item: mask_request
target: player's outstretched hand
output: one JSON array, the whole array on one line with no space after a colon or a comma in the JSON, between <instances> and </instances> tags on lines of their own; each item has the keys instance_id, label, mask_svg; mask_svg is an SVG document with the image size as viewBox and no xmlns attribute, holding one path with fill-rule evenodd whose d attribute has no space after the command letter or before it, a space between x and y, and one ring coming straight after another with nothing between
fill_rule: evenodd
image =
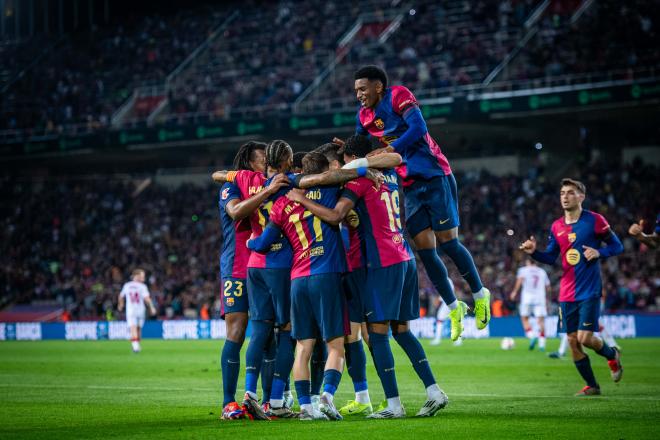
<instances>
[{"instance_id":1,"label":"player's outstretched hand","mask_svg":"<svg viewBox=\"0 0 660 440\"><path fill-rule=\"evenodd\" d=\"M629 228L628 233L631 235L636 237L643 233L644 228L645 224L645 220L640 220L640 222L638 223L633 223Z\"/></svg>"},{"instance_id":2,"label":"player's outstretched hand","mask_svg":"<svg viewBox=\"0 0 660 440\"><path fill-rule=\"evenodd\" d=\"M305 197L305 191L301 189L293 189L288 192L287 191L286 197L290 200L298 203L302 202Z\"/></svg>"},{"instance_id":3,"label":"player's outstretched hand","mask_svg":"<svg viewBox=\"0 0 660 440\"><path fill-rule=\"evenodd\" d=\"M281 173L274 176L273 179L268 186L267 190L270 194L274 194L280 189L285 186L289 185L289 180L285 174Z\"/></svg>"},{"instance_id":4,"label":"player's outstretched hand","mask_svg":"<svg viewBox=\"0 0 660 440\"><path fill-rule=\"evenodd\" d=\"M534 236L530 236L530 238L521 244L519 248L521 250L528 254L532 254L536 249L536 240Z\"/></svg>"},{"instance_id":5,"label":"player's outstretched hand","mask_svg":"<svg viewBox=\"0 0 660 440\"><path fill-rule=\"evenodd\" d=\"M378 189L379 189L381 184L384 182L384 175L379 171L375 169L369 168L368 167L365 177L372 181L377 190Z\"/></svg>"},{"instance_id":6,"label":"player's outstretched hand","mask_svg":"<svg viewBox=\"0 0 660 440\"><path fill-rule=\"evenodd\" d=\"M343 147L345 145L345 141L337 137L333 137L332 142L333 143L339 145Z\"/></svg>"},{"instance_id":7,"label":"player's outstretched hand","mask_svg":"<svg viewBox=\"0 0 660 440\"><path fill-rule=\"evenodd\" d=\"M390 153L395 152L394 148L390 146L386 146L388 147L378 148L373 150L366 155L366 157L370 157L385 153Z\"/></svg>"},{"instance_id":8,"label":"player's outstretched hand","mask_svg":"<svg viewBox=\"0 0 660 440\"><path fill-rule=\"evenodd\" d=\"M590 261L597 259L601 256L598 250L587 246L583 244L584 255L587 260Z\"/></svg>"}]
</instances>

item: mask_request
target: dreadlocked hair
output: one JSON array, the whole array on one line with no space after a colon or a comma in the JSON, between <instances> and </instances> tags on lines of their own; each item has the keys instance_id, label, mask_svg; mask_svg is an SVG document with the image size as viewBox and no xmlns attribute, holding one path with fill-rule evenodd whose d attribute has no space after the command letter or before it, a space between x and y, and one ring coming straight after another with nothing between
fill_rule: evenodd
<instances>
[{"instance_id":1,"label":"dreadlocked hair","mask_svg":"<svg viewBox=\"0 0 660 440\"><path fill-rule=\"evenodd\" d=\"M267 144L262 142L253 141L249 141L241 146L238 151L234 159L233 164L233 170L252 170L250 163L254 151L259 150L265 150Z\"/></svg>"},{"instance_id":2,"label":"dreadlocked hair","mask_svg":"<svg viewBox=\"0 0 660 440\"><path fill-rule=\"evenodd\" d=\"M281 140L274 140L266 146L265 152L266 162L266 167L277 169L281 166L282 162L293 155L292 147L285 141Z\"/></svg>"}]
</instances>

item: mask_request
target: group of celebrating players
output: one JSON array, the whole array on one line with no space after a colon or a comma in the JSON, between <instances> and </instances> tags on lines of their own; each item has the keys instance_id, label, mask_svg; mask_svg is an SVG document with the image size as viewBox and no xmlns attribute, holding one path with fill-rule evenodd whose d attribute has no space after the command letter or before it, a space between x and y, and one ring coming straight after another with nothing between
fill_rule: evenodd
<instances>
[{"instance_id":1,"label":"group of celebrating players","mask_svg":"<svg viewBox=\"0 0 660 440\"><path fill-rule=\"evenodd\" d=\"M456 181L445 156L429 133L413 93L401 86L389 86L384 70L369 65L355 72L355 93L361 105L357 115L356 134L343 141L336 139L309 152L295 154L285 141L248 142L239 149L232 171L215 171L212 178L221 185L219 205L224 237L221 259L223 315L227 325L227 339L222 351L223 419L249 418L263 420L298 417L302 420L341 420L344 416L361 414L371 418L397 418L406 416L398 390L389 334L401 346L426 390L427 399L416 416L432 416L449 403L446 394L439 388L420 342L410 331L409 322L420 317L416 261L402 228L400 198L404 197L405 227L430 278L449 310L452 341L460 337L468 305L457 300L439 251L450 257L473 292L476 328L484 329L490 321L490 292L483 286L471 255L458 238L459 219ZM620 352L593 334L598 327L600 286L599 260L621 253L622 245L603 217L581 208L586 191L583 183L565 178L561 185L561 202L565 215L553 224L548 249L539 252L532 237L520 246L537 261L552 264L560 254L564 271L560 287L561 325L566 331L575 363L587 386L578 394L589 395L601 393L583 346L589 347L607 359L614 381L621 380ZM367 388L365 340L387 399L374 411ZM339 409L333 400L345 364L354 386L355 399ZM241 405L235 399L240 366L240 354L249 317L252 331L245 362L245 395ZM289 380L292 371L300 412L294 412ZM256 392L259 376L263 390L261 406Z\"/></svg>"},{"instance_id":2,"label":"group of celebrating players","mask_svg":"<svg viewBox=\"0 0 660 440\"><path fill-rule=\"evenodd\" d=\"M224 236L221 264L223 311L228 336L222 354L224 400L223 419L249 417L254 419L287 418L340 420L345 415L362 414L372 418L396 418L405 416L398 389L389 335L401 346L426 389L427 399L417 416L432 416L447 405L448 399L435 380L422 345L410 331L409 322L419 317L419 304L416 261L402 229L400 197L405 196L405 224L430 277L450 311L451 339L459 339L468 305L457 300L437 247L453 260L473 291L478 329L487 327L490 317L490 292L483 287L470 252L458 241L458 208L456 183L446 158L430 135L413 94L403 86L389 86L384 70L370 65L355 73L355 90L361 106L357 116L357 133L344 141L336 139L296 158L301 162L294 165L294 153L286 141L278 140L265 144L250 141L242 146L234 160L234 170L213 172L213 179L223 185L220 191L220 211ZM369 397L363 339L367 343L387 399L374 411ZM355 390L355 400L337 410L333 399L341 377L345 362ZM252 332L246 355L245 376L245 396L241 405L235 400L241 349L249 316ZM301 413L294 412L289 380L292 371ZM257 381L261 375L263 405L257 397Z\"/></svg>"}]
</instances>

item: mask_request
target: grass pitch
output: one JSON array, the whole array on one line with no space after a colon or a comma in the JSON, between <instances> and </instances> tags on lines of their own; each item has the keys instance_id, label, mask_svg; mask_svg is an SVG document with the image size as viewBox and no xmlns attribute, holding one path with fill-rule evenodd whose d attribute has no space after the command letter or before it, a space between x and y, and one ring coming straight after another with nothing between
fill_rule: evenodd
<instances>
[{"instance_id":1,"label":"grass pitch","mask_svg":"<svg viewBox=\"0 0 660 440\"><path fill-rule=\"evenodd\" d=\"M542 438L660 438L660 339L622 340L624 375L621 384L612 384L605 360L597 355L590 354L595 373L601 385L603 396L588 398L572 397L583 386L571 360L553 360L538 351L528 352L524 339L517 339L517 349L506 351L499 350L499 339L466 340L463 347L454 347L446 340L438 347L424 345L439 383L449 396L450 405L431 420L412 418L425 399L423 387L400 349L393 343L400 390L409 418L401 420L368 420L355 416L342 422L303 422L296 420L281 420L269 422L220 421L221 385L219 361L223 341L177 341L145 340L140 355L133 355L127 341L35 342L0 342L0 438L267 438L271 439L326 438L338 439L397 438ZM376 403L384 397L373 365L369 362L368 373L372 401ZM353 396L350 378L345 373L336 398L339 405ZM550 350L557 346L557 340L548 342ZM243 387L243 376L239 380L239 393Z\"/></svg>"}]
</instances>

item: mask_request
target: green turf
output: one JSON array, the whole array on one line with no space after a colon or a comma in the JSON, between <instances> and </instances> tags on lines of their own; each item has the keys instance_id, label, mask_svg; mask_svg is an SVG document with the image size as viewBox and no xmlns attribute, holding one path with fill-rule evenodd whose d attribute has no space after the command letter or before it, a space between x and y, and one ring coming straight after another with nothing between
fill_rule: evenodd
<instances>
[{"instance_id":1,"label":"green turf","mask_svg":"<svg viewBox=\"0 0 660 440\"><path fill-rule=\"evenodd\" d=\"M445 341L439 348L424 344L440 385L450 397L450 405L433 419L370 420L354 417L341 422L303 422L296 420L264 422L220 421L220 386L219 357L222 341L143 341L143 353L134 356L127 341L75 342L0 342L0 438L148 438L350 438L420 438L430 435L435 439L510 438L660 438L660 339L622 340L625 376L620 384L612 384L604 359L592 353L592 364L602 387L603 397L576 399L573 395L582 386L572 361L553 360L538 352L528 352L522 339L517 340L517 348L511 352L500 351L498 339L474 341L468 339L462 347L453 347ZM423 388L401 351L395 347L400 392L409 415L413 415L424 400ZM384 396L371 363L368 370L373 402L379 401ZM339 403L352 397L351 379L345 374L337 396Z\"/></svg>"}]
</instances>

